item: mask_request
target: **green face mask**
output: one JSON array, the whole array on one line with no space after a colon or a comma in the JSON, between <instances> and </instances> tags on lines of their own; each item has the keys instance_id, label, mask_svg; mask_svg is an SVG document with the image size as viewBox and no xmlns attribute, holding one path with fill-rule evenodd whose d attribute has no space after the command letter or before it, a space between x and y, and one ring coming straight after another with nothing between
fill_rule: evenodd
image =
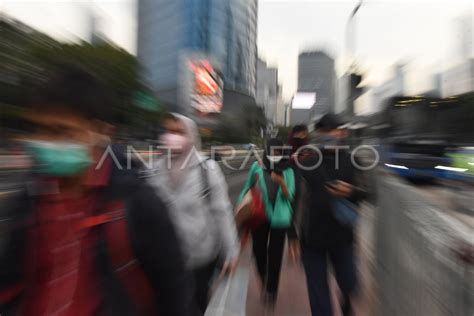
<instances>
[{"instance_id":1,"label":"green face mask","mask_svg":"<svg viewBox=\"0 0 474 316\"><path fill-rule=\"evenodd\" d=\"M90 166L92 162L89 156L89 152L86 145L72 143L62 142L36 141L31 141L27 143L27 149L32 156L36 164L36 171L42 174L59 177L76 175Z\"/></svg>"}]
</instances>

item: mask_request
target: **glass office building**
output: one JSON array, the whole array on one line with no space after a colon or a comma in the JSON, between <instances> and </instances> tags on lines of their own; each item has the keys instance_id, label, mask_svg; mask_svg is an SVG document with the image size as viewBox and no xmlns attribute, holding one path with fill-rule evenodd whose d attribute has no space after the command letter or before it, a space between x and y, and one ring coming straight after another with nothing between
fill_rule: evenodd
<instances>
[{"instance_id":1,"label":"glass office building","mask_svg":"<svg viewBox=\"0 0 474 316\"><path fill-rule=\"evenodd\" d=\"M138 0L138 22L137 49L138 57L143 66L144 78L160 97L166 99L171 103L176 102L176 90L179 85L180 75L180 57L184 53L197 53L214 61L221 73L224 84L224 90L255 97L257 50L256 43L258 0Z\"/></svg>"},{"instance_id":2,"label":"glass office building","mask_svg":"<svg viewBox=\"0 0 474 316\"><path fill-rule=\"evenodd\" d=\"M335 112L335 92L336 76L334 59L323 51L300 52L298 60L298 92L311 92L316 93L316 103L313 107L311 115L313 119L317 120L325 114Z\"/></svg>"}]
</instances>

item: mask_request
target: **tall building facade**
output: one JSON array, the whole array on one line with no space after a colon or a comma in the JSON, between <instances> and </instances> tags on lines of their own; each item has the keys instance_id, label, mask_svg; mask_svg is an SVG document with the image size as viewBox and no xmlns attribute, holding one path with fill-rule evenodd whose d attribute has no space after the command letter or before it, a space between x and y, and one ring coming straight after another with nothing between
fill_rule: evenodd
<instances>
[{"instance_id":1,"label":"tall building facade","mask_svg":"<svg viewBox=\"0 0 474 316\"><path fill-rule=\"evenodd\" d=\"M442 97L448 97L466 93L474 91L474 58L472 58L464 61L446 70L442 75Z\"/></svg>"},{"instance_id":2,"label":"tall building facade","mask_svg":"<svg viewBox=\"0 0 474 316\"><path fill-rule=\"evenodd\" d=\"M306 109L292 108L291 110L290 125L295 126L293 125L302 124L307 124L311 123L310 118L311 113L311 109Z\"/></svg>"},{"instance_id":3,"label":"tall building facade","mask_svg":"<svg viewBox=\"0 0 474 316\"><path fill-rule=\"evenodd\" d=\"M401 96L405 95L405 83L406 79L405 76L404 65L395 65L394 70L392 77L385 82L380 85L373 88L372 91L372 103L371 112L377 112L383 110L385 101L391 97L397 96Z\"/></svg>"},{"instance_id":4,"label":"tall building facade","mask_svg":"<svg viewBox=\"0 0 474 316\"><path fill-rule=\"evenodd\" d=\"M158 95L163 100L172 104L177 102L177 91L181 77L183 55L191 54L197 54L210 60L217 69L222 77L225 91L231 91L238 94L251 97L255 97L257 50L256 41L258 4L256 0L138 0L138 19L137 52L139 60L143 67L143 78Z\"/></svg>"},{"instance_id":5,"label":"tall building facade","mask_svg":"<svg viewBox=\"0 0 474 316\"><path fill-rule=\"evenodd\" d=\"M278 78L278 69L276 68L268 67L266 63L262 60L258 59L257 63L256 100L257 105L263 108L266 117L269 122L276 124L277 122L277 113L278 99L280 95L279 91Z\"/></svg>"},{"instance_id":6,"label":"tall building facade","mask_svg":"<svg viewBox=\"0 0 474 316\"><path fill-rule=\"evenodd\" d=\"M453 34L456 43L457 57L452 65L441 74L441 91L443 97L447 97L466 93L474 91L474 43L473 39L474 25L473 21L474 17L472 12L470 12L461 16L456 20L457 32Z\"/></svg>"},{"instance_id":7,"label":"tall building facade","mask_svg":"<svg viewBox=\"0 0 474 316\"><path fill-rule=\"evenodd\" d=\"M336 79L334 59L324 52L322 51L312 51L300 53L298 61L298 92L316 92L316 103L311 112L312 119L316 120L326 113L330 112L335 113L335 89Z\"/></svg>"},{"instance_id":8,"label":"tall building facade","mask_svg":"<svg viewBox=\"0 0 474 316\"><path fill-rule=\"evenodd\" d=\"M285 102L284 101L282 94L282 88L280 84L278 87L278 93L276 105L276 125L285 126L287 126L286 119L286 111L287 111Z\"/></svg>"},{"instance_id":9,"label":"tall building facade","mask_svg":"<svg viewBox=\"0 0 474 316\"><path fill-rule=\"evenodd\" d=\"M458 18L457 23L457 34L455 34L455 38L457 38L458 52L459 60L464 61L474 57L474 43L473 39L474 35L474 17L472 13L468 13Z\"/></svg>"}]
</instances>

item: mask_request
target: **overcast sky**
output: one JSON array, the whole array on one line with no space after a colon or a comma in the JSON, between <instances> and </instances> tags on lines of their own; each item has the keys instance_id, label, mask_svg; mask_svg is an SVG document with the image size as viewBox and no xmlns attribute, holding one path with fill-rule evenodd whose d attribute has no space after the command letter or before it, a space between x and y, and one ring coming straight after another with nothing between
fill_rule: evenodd
<instances>
[{"instance_id":1,"label":"overcast sky","mask_svg":"<svg viewBox=\"0 0 474 316\"><path fill-rule=\"evenodd\" d=\"M413 1L403 0L366 0L357 14L356 25L356 45L355 56L358 63L366 75L366 84L377 85L388 77L392 65L400 61L407 62L411 88L414 92L429 88L428 78L431 74L442 70L459 61L459 40L462 35L455 22L459 16L472 14L474 7L474 0L417 0ZM279 68L279 79L283 86L284 98L289 99L295 91L297 82L297 57L300 50L315 48L326 49L337 60L337 70L340 75L344 69L343 57L345 32L348 16L356 4L357 0L259 0L258 43L259 55ZM112 40L135 54L136 10L135 0L90 0L86 1L64 0L0 0L0 10L59 39L75 39L88 35L89 8L92 6L100 19L100 29Z\"/></svg>"}]
</instances>

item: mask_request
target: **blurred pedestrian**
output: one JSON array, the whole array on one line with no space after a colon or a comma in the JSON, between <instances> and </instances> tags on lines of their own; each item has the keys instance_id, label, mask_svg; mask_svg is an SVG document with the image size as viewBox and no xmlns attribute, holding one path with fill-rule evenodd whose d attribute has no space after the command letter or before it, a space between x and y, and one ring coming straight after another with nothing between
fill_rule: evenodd
<instances>
[{"instance_id":1,"label":"blurred pedestrian","mask_svg":"<svg viewBox=\"0 0 474 316\"><path fill-rule=\"evenodd\" d=\"M333 312L327 278L328 270L328 259L331 263L336 280L342 295L341 309L344 315L352 315L353 311L350 300L356 289L357 283L354 250L354 231L355 209L340 208L340 204L344 202L350 208L355 208L365 193L355 186L355 168L351 162L350 156L345 150L335 149L341 142L345 136L345 131L339 128L340 124L334 115L327 113L315 126L317 137L318 145L323 157L316 155L310 155L298 161L299 171L306 183L309 199L303 207L303 211L299 236L299 243L295 240L290 241L289 246L290 252L293 256L298 253L301 245L303 263L306 275L312 315L332 316Z\"/></svg>"},{"instance_id":2,"label":"blurred pedestrian","mask_svg":"<svg viewBox=\"0 0 474 316\"><path fill-rule=\"evenodd\" d=\"M104 156L110 144L110 133L103 131L108 126L103 117L110 106L109 89L79 67L64 64L38 92L27 111L32 133L23 141L34 163L30 179L7 216L10 229L1 238L9 238L0 259L0 302L2 315L114 315L192 315L192 280L186 270L174 227L168 216L165 205L145 182L139 180L134 172L115 159L113 151Z\"/></svg>"},{"instance_id":3,"label":"blurred pedestrian","mask_svg":"<svg viewBox=\"0 0 474 316\"><path fill-rule=\"evenodd\" d=\"M291 153L294 154L302 147L308 144L308 138L309 134L308 131L308 127L304 124L298 124L300 125L295 125L289 135L288 140L289 145L293 148Z\"/></svg>"},{"instance_id":4,"label":"blurred pedestrian","mask_svg":"<svg viewBox=\"0 0 474 316\"><path fill-rule=\"evenodd\" d=\"M232 214L232 206L229 200L226 181L220 167L214 160L208 159L201 154L201 140L195 122L185 116L173 113L168 115L163 122L164 133L161 137L161 142L165 149L165 154L155 164L156 169L149 181L166 202L170 212L171 217L181 239L186 260L187 267L193 271L196 288L195 301L203 315L208 305L211 284L215 270L219 267L222 274L232 273L236 267L239 251L236 229Z\"/></svg>"},{"instance_id":5,"label":"blurred pedestrian","mask_svg":"<svg viewBox=\"0 0 474 316\"><path fill-rule=\"evenodd\" d=\"M267 143L262 161L254 163L249 172L247 180L238 200L241 201L253 186L257 186L261 195L266 215L266 219L252 229L253 252L262 287L262 295L265 303L271 310L276 302L284 246L287 232L291 225L292 219L292 204L295 194L295 179L294 172L289 163L288 155L285 156L283 142L277 139L270 139Z\"/></svg>"}]
</instances>

